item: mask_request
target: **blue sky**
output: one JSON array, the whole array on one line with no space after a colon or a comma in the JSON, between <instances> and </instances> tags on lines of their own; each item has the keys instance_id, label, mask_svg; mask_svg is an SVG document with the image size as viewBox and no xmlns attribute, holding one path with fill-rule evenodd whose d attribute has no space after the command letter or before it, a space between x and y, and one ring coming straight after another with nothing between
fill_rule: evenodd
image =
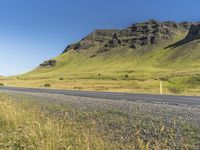
<instances>
[{"instance_id":1,"label":"blue sky","mask_svg":"<svg viewBox=\"0 0 200 150\"><path fill-rule=\"evenodd\" d=\"M49 59L60 54L67 45L76 41L82 38L93 30L98 28L121 28L126 27L134 23L150 19L180 21L200 21L200 0L1 0L0 3L0 75L13 75L22 73L32 69L45 60Z\"/></svg>"}]
</instances>

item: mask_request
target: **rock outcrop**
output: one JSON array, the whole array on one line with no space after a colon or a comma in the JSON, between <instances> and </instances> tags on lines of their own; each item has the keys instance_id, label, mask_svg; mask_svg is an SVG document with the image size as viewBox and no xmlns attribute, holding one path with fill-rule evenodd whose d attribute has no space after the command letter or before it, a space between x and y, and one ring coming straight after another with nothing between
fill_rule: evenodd
<instances>
[{"instance_id":1,"label":"rock outcrop","mask_svg":"<svg viewBox=\"0 0 200 150\"><path fill-rule=\"evenodd\" d=\"M195 23L185 22L178 23L169 21L163 22L161 22L153 20L149 20L149 21L141 23L137 23L125 29L119 30L96 30L77 43L69 45L64 51L63 53L64 53L70 50L80 51L81 50L87 50L98 45L99 49L99 51L106 51L112 48L123 46L135 49L135 48L142 47L148 45L153 45L158 43L161 41L167 40L173 38L175 34L176 34L178 30L185 30L187 31L194 27L191 26Z\"/></svg>"},{"instance_id":2,"label":"rock outcrop","mask_svg":"<svg viewBox=\"0 0 200 150\"><path fill-rule=\"evenodd\" d=\"M183 39L171 45L170 45L167 47L165 48L175 48L182 45L190 42L196 40L200 39L200 23L198 22L196 23L190 24L190 26L188 28L188 32L187 36Z\"/></svg>"},{"instance_id":3,"label":"rock outcrop","mask_svg":"<svg viewBox=\"0 0 200 150\"><path fill-rule=\"evenodd\" d=\"M96 30L89 35L84 38L80 41L74 44L68 45L66 49L65 49L63 53L64 53L72 49L77 51L80 50L86 50L97 45L99 45L103 43L105 43L110 40L113 36L115 34L119 32L119 30Z\"/></svg>"},{"instance_id":4,"label":"rock outcrop","mask_svg":"<svg viewBox=\"0 0 200 150\"><path fill-rule=\"evenodd\" d=\"M105 47L110 48L112 48L117 47L121 45L121 41L118 37L116 33L115 33L112 38L112 39L108 41L105 45Z\"/></svg>"},{"instance_id":5,"label":"rock outcrop","mask_svg":"<svg viewBox=\"0 0 200 150\"><path fill-rule=\"evenodd\" d=\"M186 39L190 40L190 39L194 40L195 39L200 39L200 24L194 24L190 26L188 35L187 35Z\"/></svg>"},{"instance_id":6,"label":"rock outcrop","mask_svg":"<svg viewBox=\"0 0 200 150\"><path fill-rule=\"evenodd\" d=\"M50 67L55 67L56 66L56 62L58 61L54 60L49 60L47 61L46 61L39 65L39 67L43 68L47 67L45 68Z\"/></svg>"}]
</instances>

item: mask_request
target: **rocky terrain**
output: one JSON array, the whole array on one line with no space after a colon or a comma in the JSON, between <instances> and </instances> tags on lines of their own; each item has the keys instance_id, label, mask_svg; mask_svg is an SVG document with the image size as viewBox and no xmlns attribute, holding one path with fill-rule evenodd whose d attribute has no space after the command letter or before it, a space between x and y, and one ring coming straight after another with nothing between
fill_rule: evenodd
<instances>
[{"instance_id":1,"label":"rocky terrain","mask_svg":"<svg viewBox=\"0 0 200 150\"><path fill-rule=\"evenodd\" d=\"M82 50L86 50L93 47L98 45L100 47L99 50L106 49L110 49L116 47L123 46L133 48L133 49L141 47L147 45L153 45L165 40L172 38L173 38L177 31L181 31L183 30L185 31L190 30L190 25L192 30L191 32L197 28L199 28L194 25L192 27L191 25L196 23L184 22L179 23L167 21L169 22L160 22L153 20L149 20L149 21L141 23L137 23L125 29L119 30L96 30L86 37L80 41L74 44L68 45L66 49L65 49L63 53L64 53L72 49L77 51ZM192 35L187 35L190 36Z\"/></svg>"},{"instance_id":2,"label":"rocky terrain","mask_svg":"<svg viewBox=\"0 0 200 150\"><path fill-rule=\"evenodd\" d=\"M168 48L171 47L175 48L176 47L190 42L194 40L196 40L200 39L200 23L194 23L190 25L188 33L186 37L182 40L169 46Z\"/></svg>"},{"instance_id":3,"label":"rocky terrain","mask_svg":"<svg viewBox=\"0 0 200 150\"><path fill-rule=\"evenodd\" d=\"M56 60L48 60L39 65L41 67L54 67L56 64Z\"/></svg>"}]
</instances>

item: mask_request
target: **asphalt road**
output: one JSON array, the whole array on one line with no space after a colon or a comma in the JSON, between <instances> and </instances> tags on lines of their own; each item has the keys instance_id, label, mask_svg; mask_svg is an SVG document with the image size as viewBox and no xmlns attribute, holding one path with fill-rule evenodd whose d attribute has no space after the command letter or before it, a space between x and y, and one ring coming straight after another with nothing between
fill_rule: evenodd
<instances>
[{"instance_id":1,"label":"asphalt road","mask_svg":"<svg viewBox=\"0 0 200 150\"><path fill-rule=\"evenodd\" d=\"M49 89L29 88L8 87L2 87L4 86L0 87L0 91L3 90L14 91L29 92L40 93L59 94L74 96L84 97L99 98L103 99L122 100L135 101L151 103L164 103L176 105L184 104L195 105L200 105L200 97L194 96L179 96L165 95L145 94L124 93L116 92L102 92L86 91L66 90Z\"/></svg>"}]
</instances>

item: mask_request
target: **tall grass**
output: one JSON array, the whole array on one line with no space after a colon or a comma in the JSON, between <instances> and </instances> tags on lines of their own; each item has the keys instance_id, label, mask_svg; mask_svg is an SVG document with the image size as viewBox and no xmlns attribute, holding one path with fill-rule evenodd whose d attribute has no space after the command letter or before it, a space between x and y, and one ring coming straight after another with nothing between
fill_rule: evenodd
<instances>
[{"instance_id":1,"label":"tall grass","mask_svg":"<svg viewBox=\"0 0 200 150\"><path fill-rule=\"evenodd\" d=\"M40 109L30 105L30 109L24 109L23 107L9 99L1 96L0 99L0 149L34 149L45 150L80 149L103 149L109 146L106 141L103 142L101 138L100 138L89 128L79 125L75 122L68 120L68 118L64 118L61 120L57 118L52 117L48 117L45 113L41 112Z\"/></svg>"},{"instance_id":2,"label":"tall grass","mask_svg":"<svg viewBox=\"0 0 200 150\"><path fill-rule=\"evenodd\" d=\"M87 111L85 112L61 106L61 105L46 103L39 105L37 102L29 100L21 101L23 100L17 101L4 95L0 95L0 149L14 149L19 150L23 149L32 150L88 150L115 150L119 149L142 150L148 150L152 149L156 150L169 149L194 149L196 142L193 137L195 137L197 133L197 129L193 129L189 126L185 126L183 131L176 128L177 124L175 118L172 122L170 127L161 121L154 121L147 118L145 119L141 116L135 116L133 122L129 118L126 114L116 111ZM184 136L179 135L180 130Z\"/></svg>"}]
</instances>

